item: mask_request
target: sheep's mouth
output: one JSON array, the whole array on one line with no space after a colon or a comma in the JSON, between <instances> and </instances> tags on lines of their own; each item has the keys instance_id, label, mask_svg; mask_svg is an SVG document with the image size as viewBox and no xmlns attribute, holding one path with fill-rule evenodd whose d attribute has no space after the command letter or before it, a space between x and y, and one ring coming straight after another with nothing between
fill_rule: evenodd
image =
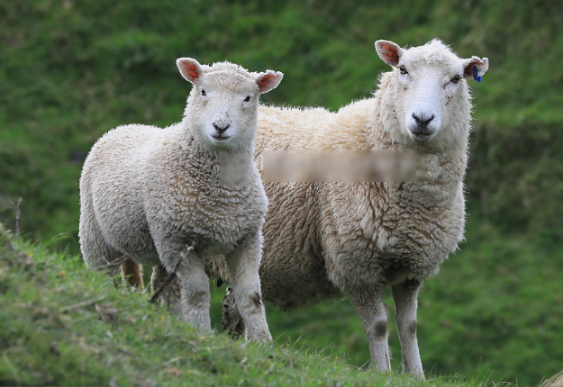
<instances>
[{"instance_id":1,"label":"sheep's mouth","mask_svg":"<svg viewBox=\"0 0 563 387\"><path fill-rule=\"evenodd\" d=\"M228 136L216 135L212 135L213 138L217 141L224 141L230 139L230 137Z\"/></svg>"},{"instance_id":2,"label":"sheep's mouth","mask_svg":"<svg viewBox=\"0 0 563 387\"><path fill-rule=\"evenodd\" d=\"M417 141L428 141L434 136L435 132L435 131L430 130L423 128L417 128L414 130L409 130L410 134L412 138L413 139Z\"/></svg>"},{"instance_id":3,"label":"sheep's mouth","mask_svg":"<svg viewBox=\"0 0 563 387\"><path fill-rule=\"evenodd\" d=\"M433 136L433 133L429 133L422 132L418 133L412 133L413 140L414 139L418 141L426 141L430 140Z\"/></svg>"}]
</instances>

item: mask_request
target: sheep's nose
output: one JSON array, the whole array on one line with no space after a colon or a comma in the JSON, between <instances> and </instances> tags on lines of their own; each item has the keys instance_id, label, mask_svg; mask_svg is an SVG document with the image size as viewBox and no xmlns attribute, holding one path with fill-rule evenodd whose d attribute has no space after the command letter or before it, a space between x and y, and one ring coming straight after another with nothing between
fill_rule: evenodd
<instances>
[{"instance_id":1,"label":"sheep's nose","mask_svg":"<svg viewBox=\"0 0 563 387\"><path fill-rule=\"evenodd\" d=\"M426 115L422 114L417 114L413 113L412 116L415 120L417 124L418 127L424 129L428 127L429 123L433 120L435 116L433 115L428 118Z\"/></svg>"},{"instance_id":2,"label":"sheep's nose","mask_svg":"<svg viewBox=\"0 0 563 387\"><path fill-rule=\"evenodd\" d=\"M213 125L217 132L220 134L224 133L230 126L230 124L226 123L226 124L214 122Z\"/></svg>"}]
</instances>

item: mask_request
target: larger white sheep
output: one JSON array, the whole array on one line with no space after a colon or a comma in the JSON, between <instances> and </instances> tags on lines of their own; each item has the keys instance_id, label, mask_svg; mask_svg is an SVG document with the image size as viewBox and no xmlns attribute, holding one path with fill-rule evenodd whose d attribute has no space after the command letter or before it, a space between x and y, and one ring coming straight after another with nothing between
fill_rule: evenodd
<instances>
[{"instance_id":1,"label":"larger white sheep","mask_svg":"<svg viewBox=\"0 0 563 387\"><path fill-rule=\"evenodd\" d=\"M165 129L139 125L121 126L104 135L94 146L85 163L80 181L81 211L79 232L82 253L86 264L94 268L110 267L123 256L138 264L164 266L168 272L175 271L180 280L183 313L188 322L202 330L211 330L209 311L209 281L205 270L211 256L223 255L229 280L238 287L235 296L246 324L249 338L263 342L271 340L261 299L258 269L261 258L262 239L261 230L267 209L267 200L260 177L252 162L259 96L277 87L283 76L281 72L251 73L232 63L217 63L212 66L200 65L195 59L181 58L176 62L183 77L193 84L182 121ZM221 179L220 170L233 164L245 166L245 159L248 165L242 176L242 180L228 183Z\"/></svg>"},{"instance_id":2,"label":"larger white sheep","mask_svg":"<svg viewBox=\"0 0 563 387\"><path fill-rule=\"evenodd\" d=\"M265 187L270 205L264 228L264 253L260 271L264 300L287 309L343 292L353 302L368 337L372 362L378 371L390 371L386 309L382 301L383 287L391 286L395 304L405 371L424 379L416 335L417 295L423 281L438 271L441 264L463 239L465 213L463 182L466 166L471 117L471 101L467 80L472 78L474 69L479 77L488 70L488 58L461 59L439 40L434 40L423 46L403 49L393 42L380 40L375 44L378 55L394 70L382 75L379 89L372 98L354 102L334 114L324 109L304 109L261 107L255 155L258 160L264 151L281 150L329 150L346 149L358 151L396 150L416 150L423 160L427 160L431 181L403 183L266 183ZM236 314L227 299L224 326L236 326Z\"/></svg>"}]
</instances>

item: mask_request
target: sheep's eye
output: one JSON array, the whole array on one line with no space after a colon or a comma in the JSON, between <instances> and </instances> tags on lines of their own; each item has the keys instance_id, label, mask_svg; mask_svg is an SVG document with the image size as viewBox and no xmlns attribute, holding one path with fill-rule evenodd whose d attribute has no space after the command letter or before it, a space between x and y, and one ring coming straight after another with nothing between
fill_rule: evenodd
<instances>
[{"instance_id":1,"label":"sheep's eye","mask_svg":"<svg viewBox=\"0 0 563 387\"><path fill-rule=\"evenodd\" d=\"M401 65L399 68L401 74L408 74L408 73L404 65Z\"/></svg>"},{"instance_id":2,"label":"sheep's eye","mask_svg":"<svg viewBox=\"0 0 563 387\"><path fill-rule=\"evenodd\" d=\"M461 76L460 75L456 75L456 76L453 77L455 78L452 78L451 82L456 83L457 83L461 80Z\"/></svg>"},{"instance_id":3,"label":"sheep's eye","mask_svg":"<svg viewBox=\"0 0 563 387\"><path fill-rule=\"evenodd\" d=\"M201 96L206 96L206 94L205 90L202 89L201 92Z\"/></svg>"},{"instance_id":4,"label":"sheep's eye","mask_svg":"<svg viewBox=\"0 0 563 387\"><path fill-rule=\"evenodd\" d=\"M251 99L250 95L249 97L248 95L244 100L244 102L249 102Z\"/></svg>"}]
</instances>

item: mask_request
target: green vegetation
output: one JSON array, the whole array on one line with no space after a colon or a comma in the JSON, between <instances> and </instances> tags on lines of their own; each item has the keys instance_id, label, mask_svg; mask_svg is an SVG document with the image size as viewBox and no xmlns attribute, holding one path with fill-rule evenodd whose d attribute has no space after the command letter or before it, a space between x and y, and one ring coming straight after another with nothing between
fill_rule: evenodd
<instances>
[{"instance_id":1,"label":"green vegetation","mask_svg":"<svg viewBox=\"0 0 563 387\"><path fill-rule=\"evenodd\" d=\"M354 99L369 96L379 73L388 69L376 56L373 43L377 38L389 38L402 44L417 45L439 36L464 56L479 55L490 57L491 69L480 84L474 85L476 127L471 170L468 175L469 189L474 202L486 197L479 209L498 226L521 230L531 225L562 237L561 210L563 171L560 153L553 151L563 144L561 101L562 74L558 70L563 53L562 12L554 12L550 1L508 2L449 1L443 2L422 1L375 5L370 1L346 2L330 1L309 3L300 1L232 4L227 1L155 1L116 2L107 0L85 1L2 2L0 12L4 16L0 31L2 63L0 67L1 128L0 161L0 207L8 207L7 194L25 197L23 228L29 235L46 240L59 233L66 233L76 247L78 200L77 184L82 156L102 134L117 125L134 122L164 125L180 120L189 86L175 69L175 58L190 55L204 63L228 59L256 71L271 67L287 74L280 88L264 97L265 101L297 105L323 105L334 109Z\"/></svg>"},{"instance_id":2,"label":"green vegetation","mask_svg":"<svg viewBox=\"0 0 563 387\"><path fill-rule=\"evenodd\" d=\"M563 287L560 280L563 258L559 241L563 236L563 73L559 71L563 50L563 16L554 0L512 1L356 1L245 1L237 4L224 0L211 2L178 0L119 2L104 0L39 0L0 2L0 58L0 218L13 229L14 219L11 202L23 197L21 228L25 238L40 241L45 248L77 254L78 182L83 157L97 138L114 126L134 122L164 126L180 120L189 86L177 72L174 61L178 56L192 56L204 63L228 59L252 70L276 69L285 72L284 81L276 91L263 97L266 102L296 105L320 105L335 109L354 99L370 96L379 73L388 70L375 54L373 42L380 37L413 46L439 36L463 56L489 56L491 67L480 84L471 83L476 106L470 168L467 175L469 218L467 240L421 292L419 340L426 372L439 375L460 374L466 378L517 381L519 386L534 385L563 368ZM324 349L321 369L346 354L346 363L361 367L369 358L367 344L356 315L348 301L337 300L283 314L269 308L268 319L278 342L311 351ZM122 351L108 339L98 347L112 355L99 361L100 375L127 379L134 371L144 375L159 374L136 357L144 349L154 353L162 344L133 343L135 358ZM60 301L70 305L85 299L79 291L102 291L99 275L86 272L77 257L53 256L27 246L36 266L59 265L79 279ZM8 291L0 282L1 305L11 305L9 314L1 314L3 332L21 319L15 329L35 329L21 295ZM136 294L119 302L121 291L107 289L108 299L123 313L144 317L144 298ZM92 304L82 312L80 324L63 320L67 330L63 340L70 340L72 332L98 341L100 325L86 325L86 317L94 315ZM48 310L58 298L40 290L58 287L46 273L33 292ZM156 312L148 312L147 325L127 325L152 337L171 333L155 324ZM39 342L43 367L57 368L61 360ZM84 359L90 347L69 344L69 359ZM225 344L224 357L240 346L221 337L213 338L212 349ZM4 259L0 266L1 276L11 275L12 263ZM392 332L395 370L399 359L396 331ZM305 356L289 349L282 359ZM187 337L198 337L186 328L175 325ZM342 362L332 374L348 374ZM213 294L216 305L224 293L222 289ZM202 363L194 368L211 378ZM59 324L50 313L44 320ZM256 361L265 357L256 349ZM13 333L9 340L21 340Z\"/></svg>"},{"instance_id":3,"label":"green vegetation","mask_svg":"<svg viewBox=\"0 0 563 387\"><path fill-rule=\"evenodd\" d=\"M2 238L0 242L0 302L3 306L0 322L0 386L35 386L39 385L106 386L263 386L420 386L455 387L483 385L488 384L477 380L466 383L457 378L437 378L425 383L417 382L407 376L396 374L383 375L349 366L340 358L310 351L309 355L284 344L266 347L243 341L235 341L222 334L203 334L190 328L186 324L164 310L148 303L149 295L122 288L116 289L112 280L102 273L85 270L79 258L65 255L55 255L40 247L29 245L19 245Z\"/></svg>"}]
</instances>

